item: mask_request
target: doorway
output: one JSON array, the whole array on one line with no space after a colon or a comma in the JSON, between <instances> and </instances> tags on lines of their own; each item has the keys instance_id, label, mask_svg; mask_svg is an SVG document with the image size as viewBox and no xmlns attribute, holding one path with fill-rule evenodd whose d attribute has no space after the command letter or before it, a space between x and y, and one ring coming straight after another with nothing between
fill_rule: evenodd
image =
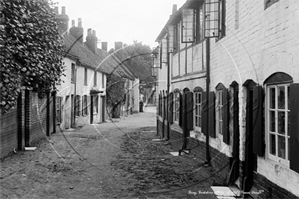
<instances>
[{"instance_id":1,"label":"doorway","mask_svg":"<svg viewBox=\"0 0 300 199\"><path fill-rule=\"evenodd\" d=\"M239 167L240 163L239 156L240 150L239 152L240 143L239 120L239 85L235 82L234 81L231 85L231 86L233 90L233 97L232 95L233 104L232 109L233 107L233 113L232 117L233 121L233 143L232 162L232 175L230 181L232 184L236 183L239 178Z\"/></svg>"},{"instance_id":2,"label":"doorway","mask_svg":"<svg viewBox=\"0 0 300 199\"><path fill-rule=\"evenodd\" d=\"M255 101L254 100L254 93L253 91L256 84L255 82L251 80L247 80L246 83L248 83L243 85L246 86L247 90L246 112L246 132L245 153L245 162L243 171L244 171L243 191L247 191L246 192L250 191L253 185L253 172L257 170L257 157L253 152L253 133L254 125L253 127L254 122L253 117L253 110Z\"/></svg>"}]
</instances>

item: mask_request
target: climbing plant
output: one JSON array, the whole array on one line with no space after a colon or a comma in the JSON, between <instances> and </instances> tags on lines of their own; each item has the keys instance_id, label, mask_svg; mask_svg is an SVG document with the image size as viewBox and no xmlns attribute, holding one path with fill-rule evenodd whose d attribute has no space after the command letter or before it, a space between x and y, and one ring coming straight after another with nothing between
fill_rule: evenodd
<instances>
[{"instance_id":1,"label":"climbing plant","mask_svg":"<svg viewBox=\"0 0 300 199\"><path fill-rule=\"evenodd\" d=\"M113 107L119 104L123 104L125 99L124 97L125 93L125 89L124 87L125 81L123 78L113 74L110 74L107 82L107 90L106 88L107 96L107 104L112 107Z\"/></svg>"},{"instance_id":2,"label":"climbing plant","mask_svg":"<svg viewBox=\"0 0 300 199\"><path fill-rule=\"evenodd\" d=\"M62 38L59 31L53 7L53 2L48 0L6 0L0 2L0 9L1 13L0 20L0 77L1 109L3 114L16 105L16 101L20 91L23 88L41 92L55 89L55 84L60 81L60 77L64 70L62 63L62 57L63 45Z\"/></svg>"}]
</instances>

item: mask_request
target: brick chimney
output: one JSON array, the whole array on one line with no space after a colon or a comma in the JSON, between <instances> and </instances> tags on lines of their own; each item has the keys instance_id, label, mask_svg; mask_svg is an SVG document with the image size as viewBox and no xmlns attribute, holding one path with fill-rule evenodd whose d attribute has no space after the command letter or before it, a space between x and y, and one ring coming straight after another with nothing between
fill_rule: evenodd
<instances>
[{"instance_id":1,"label":"brick chimney","mask_svg":"<svg viewBox=\"0 0 300 199\"><path fill-rule=\"evenodd\" d=\"M67 14L66 16L66 10L65 6L62 6L62 10L61 14L59 14L58 9L58 7L55 7L54 10L56 14L56 20L58 23L59 27L63 32L67 32L69 27L68 22L69 24L69 18Z\"/></svg>"},{"instance_id":2,"label":"brick chimney","mask_svg":"<svg viewBox=\"0 0 300 199\"><path fill-rule=\"evenodd\" d=\"M85 43L90 50L95 53L96 53L97 49L97 42L98 40L96 36L96 31L91 29L92 28L89 28L87 34L86 38L86 42Z\"/></svg>"},{"instance_id":3,"label":"brick chimney","mask_svg":"<svg viewBox=\"0 0 300 199\"><path fill-rule=\"evenodd\" d=\"M123 47L123 43L121 42L115 42L115 50L117 50Z\"/></svg>"},{"instance_id":4,"label":"brick chimney","mask_svg":"<svg viewBox=\"0 0 300 199\"><path fill-rule=\"evenodd\" d=\"M173 4L172 15L174 15L177 11L177 4Z\"/></svg>"},{"instance_id":5,"label":"brick chimney","mask_svg":"<svg viewBox=\"0 0 300 199\"><path fill-rule=\"evenodd\" d=\"M103 51L107 52L108 44L108 42L103 42L101 43L102 47L101 47Z\"/></svg>"},{"instance_id":6,"label":"brick chimney","mask_svg":"<svg viewBox=\"0 0 300 199\"><path fill-rule=\"evenodd\" d=\"M83 44L83 33L84 31L82 25L82 19L80 18L78 18L78 25L76 28L75 24L75 20L72 20L72 25L71 23L72 27L70 29L70 34L77 40L78 38L78 42L81 44Z\"/></svg>"}]
</instances>

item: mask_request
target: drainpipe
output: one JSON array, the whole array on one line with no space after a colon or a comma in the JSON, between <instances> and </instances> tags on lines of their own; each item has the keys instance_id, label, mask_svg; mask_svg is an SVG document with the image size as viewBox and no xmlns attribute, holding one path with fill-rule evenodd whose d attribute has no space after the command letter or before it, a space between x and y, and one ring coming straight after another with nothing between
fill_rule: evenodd
<instances>
[{"instance_id":1,"label":"drainpipe","mask_svg":"<svg viewBox=\"0 0 300 199\"><path fill-rule=\"evenodd\" d=\"M49 136L50 136L50 90L47 90L46 93L46 135Z\"/></svg>"},{"instance_id":2,"label":"drainpipe","mask_svg":"<svg viewBox=\"0 0 300 199\"><path fill-rule=\"evenodd\" d=\"M170 95L170 53L168 53L167 62L167 132L166 141L169 141L170 137L170 129L169 114L169 107L170 103L169 105L168 95ZM169 47L170 46L167 46L167 50Z\"/></svg>"},{"instance_id":3,"label":"drainpipe","mask_svg":"<svg viewBox=\"0 0 300 199\"><path fill-rule=\"evenodd\" d=\"M74 102L73 101L74 105L74 113L73 115L74 119L73 117L74 121L74 126L73 126L75 129L76 125L76 91L77 77L77 62L75 66L74 77L74 100L73 98ZM72 123L71 126L73 125Z\"/></svg>"},{"instance_id":4,"label":"drainpipe","mask_svg":"<svg viewBox=\"0 0 300 199\"><path fill-rule=\"evenodd\" d=\"M209 149L209 130L209 94L210 76L210 38L206 38L206 88L207 96L206 94L207 110L206 115L207 119L207 123L206 142L206 159L205 164L206 166L210 166L211 164L211 159Z\"/></svg>"}]
</instances>

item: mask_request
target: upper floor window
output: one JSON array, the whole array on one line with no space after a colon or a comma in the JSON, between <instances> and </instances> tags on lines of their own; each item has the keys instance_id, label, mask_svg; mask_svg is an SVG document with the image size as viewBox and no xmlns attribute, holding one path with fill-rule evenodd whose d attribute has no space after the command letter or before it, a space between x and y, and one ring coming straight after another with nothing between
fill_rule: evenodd
<instances>
[{"instance_id":1,"label":"upper floor window","mask_svg":"<svg viewBox=\"0 0 300 199\"><path fill-rule=\"evenodd\" d=\"M87 68L85 66L84 71L84 85L87 85Z\"/></svg>"},{"instance_id":2,"label":"upper floor window","mask_svg":"<svg viewBox=\"0 0 300 199\"><path fill-rule=\"evenodd\" d=\"M178 22L178 23L174 25L174 41L173 39L174 43L173 45L174 47L174 54L180 51L180 22Z\"/></svg>"},{"instance_id":3,"label":"upper floor window","mask_svg":"<svg viewBox=\"0 0 300 199\"><path fill-rule=\"evenodd\" d=\"M226 24L225 22L226 18L226 0L208 0L205 4L205 19L204 17L205 23L205 37L215 38L220 39L225 36Z\"/></svg>"},{"instance_id":4,"label":"upper floor window","mask_svg":"<svg viewBox=\"0 0 300 199\"><path fill-rule=\"evenodd\" d=\"M200 7L195 10L195 21L194 19L195 25L194 25L195 27L195 39L197 43L203 40L204 38L204 16L203 5L202 3Z\"/></svg>"},{"instance_id":5,"label":"upper floor window","mask_svg":"<svg viewBox=\"0 0 300 199\"><path fill-rule=\"evenodd\" d=\"M265 9L266 9L272 5L273 4L279 1L280 0L265 0Z\"/></svg>"},{"instance_id":6,"label":"upper floor window","mask_svg":"<svg viewBox=\"0 0 300 199\"><path fill-rule=\"evenodd\" d=\"M219 3L219 38L221 38L225 36L226 24L225 25L226 19L226 0L220 0Z\"/></svg>"},{"instance_id":7,"label":"upper floor window","mask_svg":"<svg viewBox=\"0 0 300 199\"><path fill-rule=\"evenodd\" d=\"M71 65L71 83L75 83L76 79L75 74L76 74L75 69L75 65L73 62Z\"/></svg>"},{"instance_id":8,"label":"upper floor window","mask_svg":"<svg viewBox=\"0 0 300 199\"><path fill-rule=\"evenodd\" d=\"M290 145L290 107L289 100L290 88L289 84L279 84L277 85L273 85L267 86L267 115L268 119L267 121L268 145L268 154L269 158L276 161L280 161L287 166L290 159L289 153Z\"/></svg>"}]
</instances>

